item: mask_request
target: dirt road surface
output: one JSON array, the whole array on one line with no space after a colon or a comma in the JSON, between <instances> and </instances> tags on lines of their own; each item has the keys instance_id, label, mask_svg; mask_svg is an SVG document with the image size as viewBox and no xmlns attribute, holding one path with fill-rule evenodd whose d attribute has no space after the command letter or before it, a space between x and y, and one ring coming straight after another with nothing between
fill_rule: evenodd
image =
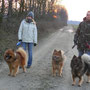
<instances>
[{"instance_id":1,"label":"dirt road surface","mask_svg":"<svg viewBox=\"0 0 90 90\"><path fill-rule=\"evenodd\" d=\"M76 80L76 84L77 85L73 86L72 85L71 71L70 66L71 59L75 53L75 55L79 54L77 52L76 46L73 50L72 48L73 44L73 37L74 33L72 32L72 28L68 27L63 27L65 28L61 29L54 33L44 39L43 38L34 49L33 52L33 63L31 68L29 70L28 68L26 73L22 73L22 69L21 68L19 74L15 77L8 76L8 72L9 72L7 64L5 63L1 66L0 73L0 90L90 90L90 84L86 83L88 77L84 76L84 81L81 87L78 87L78 79ZM63 76L61 77L58 76L54 77L52 75L52 53L54 49L61 50L63 50L64 51L67 58L65 63L64 65L63 72Z\"/></svg>"}]
</instances>

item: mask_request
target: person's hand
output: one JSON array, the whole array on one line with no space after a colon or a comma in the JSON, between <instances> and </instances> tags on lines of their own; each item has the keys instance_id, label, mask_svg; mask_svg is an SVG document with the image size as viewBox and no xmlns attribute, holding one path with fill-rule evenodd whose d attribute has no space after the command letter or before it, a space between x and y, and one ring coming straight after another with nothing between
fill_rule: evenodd
<instances>
[{"instance_id":1,"label":"person's hand","mask_svg":"<svg viewBox=\"0 0 90 90\"><path fill-rule=\"evenodd\" d=\"M16 44L17 46L21 45L22 42L20 41Z\"/></svg>"},{"instance_id":2,"label":"person's hand","mask_svg":"<svg viewBox=\"0 0 90 90\"><path fill-rule=\"evenodd\" d=\"M87 42L86 44L86 48L90 49L90 46Z\"/></svg>"},{"instance_id":3,"label":"person's hand","mask_svg":"<svg viewBox=\"0 0 90 90\"><path fill-rule=\"evenodd\" d=\"M21 38L19 41L20 42L22 42Z\"/></svg>"},{"instance_id":4,"label":"person's hand","mask_svg":"<svg viewBox=\"0 0 90 90\"><path fill-rule=\"evenodd\" d=\"M38 44L34 43L34 47L35 46Z\"/></svg>"}]
</instances>

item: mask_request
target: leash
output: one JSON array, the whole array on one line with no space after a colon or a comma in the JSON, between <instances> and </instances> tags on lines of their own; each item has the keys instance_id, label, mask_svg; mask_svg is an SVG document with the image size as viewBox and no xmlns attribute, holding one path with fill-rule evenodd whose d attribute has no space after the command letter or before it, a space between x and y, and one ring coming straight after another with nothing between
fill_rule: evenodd
<instances>
[{"instance_id":1,"label":"leash","mask_svg":"<svg viewBox=\"0 0 90 90\"><path fill-rule=\"evenodd\" d=\"M68 53L70 50L68 50L64 52L64 55Z\"/></svg>"},{"instance_id":2,"label":"leash","mask_svg":"<svg viewBox=\"0 0 90 90\"><path fill-rule=\"evenodd\" d=\"M72 47L71 49L64 52L64 55L70 52L71 50L74 55L73 49Z\"/></svg>"}]
</instances>

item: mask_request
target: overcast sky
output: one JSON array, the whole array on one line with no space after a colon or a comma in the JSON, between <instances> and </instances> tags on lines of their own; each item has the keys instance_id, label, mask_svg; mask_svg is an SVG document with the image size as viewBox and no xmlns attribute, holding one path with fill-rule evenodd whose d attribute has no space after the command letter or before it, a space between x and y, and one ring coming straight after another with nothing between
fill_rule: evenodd
<instances>
[{"instance_id":1,"label":"overcast sky","mask_svg":"<svg viewBox=\"0 0 90 90\"><path fill-rule=\"evenodd\" d=\"M85 17L88 10L90 10L90 0L62 0L62 4L65 5L66 9L67 8L69 19L70 20L82 21L83 19L83 17Z\"/></svg>"}]
</instances>

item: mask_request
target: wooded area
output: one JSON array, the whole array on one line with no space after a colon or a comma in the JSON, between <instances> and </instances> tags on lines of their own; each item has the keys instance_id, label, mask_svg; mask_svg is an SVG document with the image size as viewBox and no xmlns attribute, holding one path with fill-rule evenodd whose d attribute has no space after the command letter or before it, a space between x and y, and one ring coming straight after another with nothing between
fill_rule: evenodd
<instances>
[{"instance_id":1,"label":"wooded area","mask_svg":"<svg viewBox=\"0 0 90 90\"><path fill-rule=\"evenodd\" d=\"M34 12L36 24L37 24L38 32L38 36L39 40L43 37L44 37L58 30L64 26L67 25L68 14L66 8L63 6L59 4L58 6L56 3L57 0L0 0L0 43L1 41L0 48L1 46L0 53L1 55L0 60L3 60L3 55L6 49L9 48L14 48L15 50L16 46L17 41L18 43L17 33L21 22L26 16L28 12L32 10Z\"/></svg>"},{"instance_id":2,"label":"wooded area","mask_svg":"<svg viewBox=\"0 0 90 90\"><path fill-rule=\"evenodd\" d=\"M64 9L66 8L60 5L58 5L55 3L59 0L0 0L0 16L1 18L5 16L12 17L13 15L17 15L17 16L25 12L33 11L35 15L35 18L41 19L44 18L42 19L46 18L44 19L49 19L49 20L53 18L54 15L56 15L56 17L60 18L58 19L62 19L66 21L67 21L68 18L67 11L68 10Z\"/></svg>"}]
</instances>

